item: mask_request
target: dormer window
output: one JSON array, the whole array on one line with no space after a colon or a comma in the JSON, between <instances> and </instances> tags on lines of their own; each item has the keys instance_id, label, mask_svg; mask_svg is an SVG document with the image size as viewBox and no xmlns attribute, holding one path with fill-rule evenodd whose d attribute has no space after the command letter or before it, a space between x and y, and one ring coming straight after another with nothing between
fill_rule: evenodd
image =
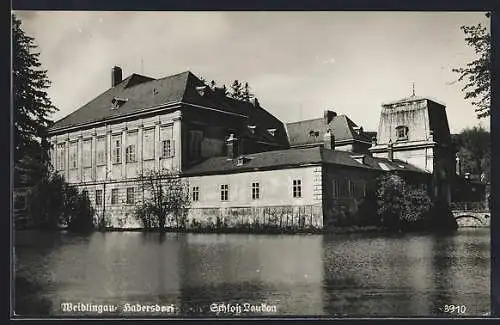
<instances>
[{"instance_id":1,"label":"dormer window","mask_svg":"<svg viewBox=\"0 0 500 325\"><path fill-rule=\"evenodd\" d=\"M205 96L206 92L207 92L208 86L204 85L205 86L200 86L196 87L196 89L200 96Z\"/></svg>"},{"instance_id":2,"label":"dormer window","mask_svg":"<svg viewBox=\"0 0 500 325\"><path fill-rule=\"evenodd\" d=\"M252 134L255 134L256 125L249 125L248 128Z\"/></svg>"},{"instance_id":3,"label":"dormer window","mask_svg":"<svg viewBox=\"0 0 500 325\"><path fill-rule=\"evenodd\" d=\"M267 129L268 133L272 136L275 136L276 129Z\"/></svg>"},{"instance_id":4,"label":"dormer window","mask_svg":"<svg viewBox=\"0 0 500 325\"><path fill-rule=\"evenodd\" d=\"M128 101L128 99L126 98L114 97L112 100L112 108L110 109L116 109L120 107Z\"/></svg>"},{"instance_id":5,"label":"dormer window","mask_svg":"<svg viewBox=\"0 0 500 325\"><path fill-rule=\"evenodd\" d=\"M250 161L253 158L251 157L245 156L241 156L236 159L236 165L238 166L242 166L246 163Z\"/></svg>"},{"instance_id":6,"label":"dormer window","mask_svg":"<svg viewBox=\"0 0 500 325\"><path fill-rule=\"evenodd\" d=\"M312 137L319 137L320 132L318 131L311 130L309 133L309 136Z\"/></svg>"},{"instance_id":7,"label":"dormer window","mask_svg":"<svg viewBox=\"0 0 500 325\"><path fill-rule=\"evenodd\" d=\"M397 140L400 141L408 140L408 127L406 126L399 126L395 128L397 129L396 130Z\"/></svg>"}]
</instances>

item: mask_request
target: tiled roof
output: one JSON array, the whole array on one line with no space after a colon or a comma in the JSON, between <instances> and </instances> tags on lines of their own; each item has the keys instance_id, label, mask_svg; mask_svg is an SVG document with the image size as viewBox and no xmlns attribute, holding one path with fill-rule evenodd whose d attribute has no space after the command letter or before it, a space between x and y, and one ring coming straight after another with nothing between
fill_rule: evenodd
<instances>
[{"instance_id":1,"label":"tiled roof","mask_svg":"<svg viewBox=\"0 0 500 325\"><path fill-rule=\"evenodd\" d=\"M308 148L294 148L283 150L271 151L245 155L246 162L240 166L237 165L237 159L229 159L225 156L209 158L183 172L184 176L231 173L260 170L285 168L311 164L330 164L358 168L382 171L387 170L393 171L400 170L415 172L426 173L424 171L416 167L401 161L389 161L383 158L374 158L365 154L365 163L360 163L354 158L352 153L336 150L331 150L319 147L312 147Z\"/></svg>"},{"instance_id":2,"label":"tiled roof","mask_svg":"<svg viewBox=\"0 0 500 325\"><path fill-rule=\"evenodd\" d=\"M50 131L61 128L76 126L94 122L103 121L112 118L128 115L139 112L145 109L155 107L164 104L180 102L184 95L189 72L184 72L179 74L156 80L151 78L135 74L133 74L114 87L109 89L74 112L56 122L49 130ZM128 99L117 109L111 109L112 105L112 101L114 97Z\"/></svg>"},{"instance_id":3,"label":"tiled roof","mask_svg":"<svg viewBox=\"0 0 500 325\"><path fill-rule=\"evenodd\" d=\"M311 144L322 143L323 141L323 136L326 132L328 128L332 129L336 141L353 140L358 140L368 142L372 141L363 131L360 135L354 130L357 126L354 122L345 115L336 115L333 119L327 126L323 118L312 119L290 123L286 125L288 132L290 144L292 146L299 146ZM313 133L317 132L318 137Z\"/></svg>"},{"instance_id":4,"label":"tiled roof","mask_svg":"<svg viewBox=\"0 0 500 325\"><path fill-rule=\"evenodd\" d=\"M217 95L207 87L206 95L201 95L196 87L207 86L191 72L188 71L160 79L155 79L137 74L133 74L114 87L109 89L74 112L56 122L49 130L54 131L65 128L83 125L95 122L102 122L113 118L126 116L166 104L180 103L189 105L181 105L182 109L190 109L190 104L205 108L212 108L225 112L238 114L247 119L247 124L257 126L256 132L251 136L254 140L267 142L278 143L284 146L288 146L288 141L283 123L260 106L256 107L251 103L232 99L224 96ZM112 109L114 97L123 100L118 109ZM271 136L268 132L269 128L276 129L276 136Z\"/></svg>"}]
</instances>

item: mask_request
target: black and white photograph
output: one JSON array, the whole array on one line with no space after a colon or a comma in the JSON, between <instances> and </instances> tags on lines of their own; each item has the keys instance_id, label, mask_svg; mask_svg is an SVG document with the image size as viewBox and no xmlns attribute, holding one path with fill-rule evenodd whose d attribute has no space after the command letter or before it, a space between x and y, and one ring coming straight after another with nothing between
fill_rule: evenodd
<instances>
[{"instance_id":1,"label":"black and white photograph","mask_svg":"<svg viewBox=\"0 0 500 325\"><path fill-rule=\"evenodd\" d=\"M254 318L489 317L491 313L490 263L491 177L490 104L491 42L490 13L475 11L44 11L15 10L11 12L12 94L12 318Z\"/></svg>"}]
</instances>

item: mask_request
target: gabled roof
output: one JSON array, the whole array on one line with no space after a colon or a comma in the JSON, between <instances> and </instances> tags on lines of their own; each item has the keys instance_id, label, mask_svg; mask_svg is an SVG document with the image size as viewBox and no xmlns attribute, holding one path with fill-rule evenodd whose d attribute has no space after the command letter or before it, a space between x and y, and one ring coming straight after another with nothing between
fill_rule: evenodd
<instances>
[{"instance_id":1,"label":"gabled roof","mask_svg":"<svg viewBox=\"0 0 500 325\"><path fill-rule=\"evenodd\" d=\"M369 142L372 140L363 132L359 135L354 129L358 126L354 122L345 115L336 115L327 126L323 118L319 118L289 123L286 125L288 132L290 144L292 146L298 146L310 144L323 143L323 136L329 128L332 130L336 141L355 140ZM312 135L315 131L318 136Z\"/></svg>"},{"instance_id":2,"label":"gabled roof","mask_svg":"<svg viewBox=\"0 0 500 325\"><path fill-rule=\"evenodd\" d=\"M395 160L393 162L383 158L374 158L365 154L365 163L360 163L354 158L352 153L338 150L331 150L319 147L312 147L308 148L294 148L282 150L271 151L245 155L247 161L239 167L236 161L225 156L209 158L202 162L191 167L182 173L186 176L204 175L245 172L249 171L288 168L299 167L302 165L329 164L334 165L380 171L398 171L396 170L426 173L426 172L416 167L404 162Z\"/></svg>"}]
</instances>

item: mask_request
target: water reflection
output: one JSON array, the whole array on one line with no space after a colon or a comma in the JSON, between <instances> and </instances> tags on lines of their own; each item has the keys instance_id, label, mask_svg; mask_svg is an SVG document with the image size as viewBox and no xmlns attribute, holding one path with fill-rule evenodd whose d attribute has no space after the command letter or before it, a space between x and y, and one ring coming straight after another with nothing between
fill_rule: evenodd
<instances>
[{"instance_id":1,"label":"water reflection","mask_svg":"<svg viewBox=\"0 0 500 325\"><path fill-rule=\"evenodd\" d=\"M132 232L98 233L85 237L61 233L56 234L27 231L18 232L16 237L17 275L35 285L35 290L30 293L23 289L24 281L16 281L18 311L28 314L61 314L60 304L64 302L117 304L134 303L167 305L174 304L182 315L202 315L215 316L210 307L213 303L267 305L276 306L278 315L385 316L426 316L444 314L438 309L447 304L466 304L468 315L480 315L489 311L489 231L485 229L472 229L445 236L426 234L367 234L324 236L318 235L227 235L203 234L165 234ZM223 313L219 316L233 316L235 313Z\"/></svg>"}]
</instances>

